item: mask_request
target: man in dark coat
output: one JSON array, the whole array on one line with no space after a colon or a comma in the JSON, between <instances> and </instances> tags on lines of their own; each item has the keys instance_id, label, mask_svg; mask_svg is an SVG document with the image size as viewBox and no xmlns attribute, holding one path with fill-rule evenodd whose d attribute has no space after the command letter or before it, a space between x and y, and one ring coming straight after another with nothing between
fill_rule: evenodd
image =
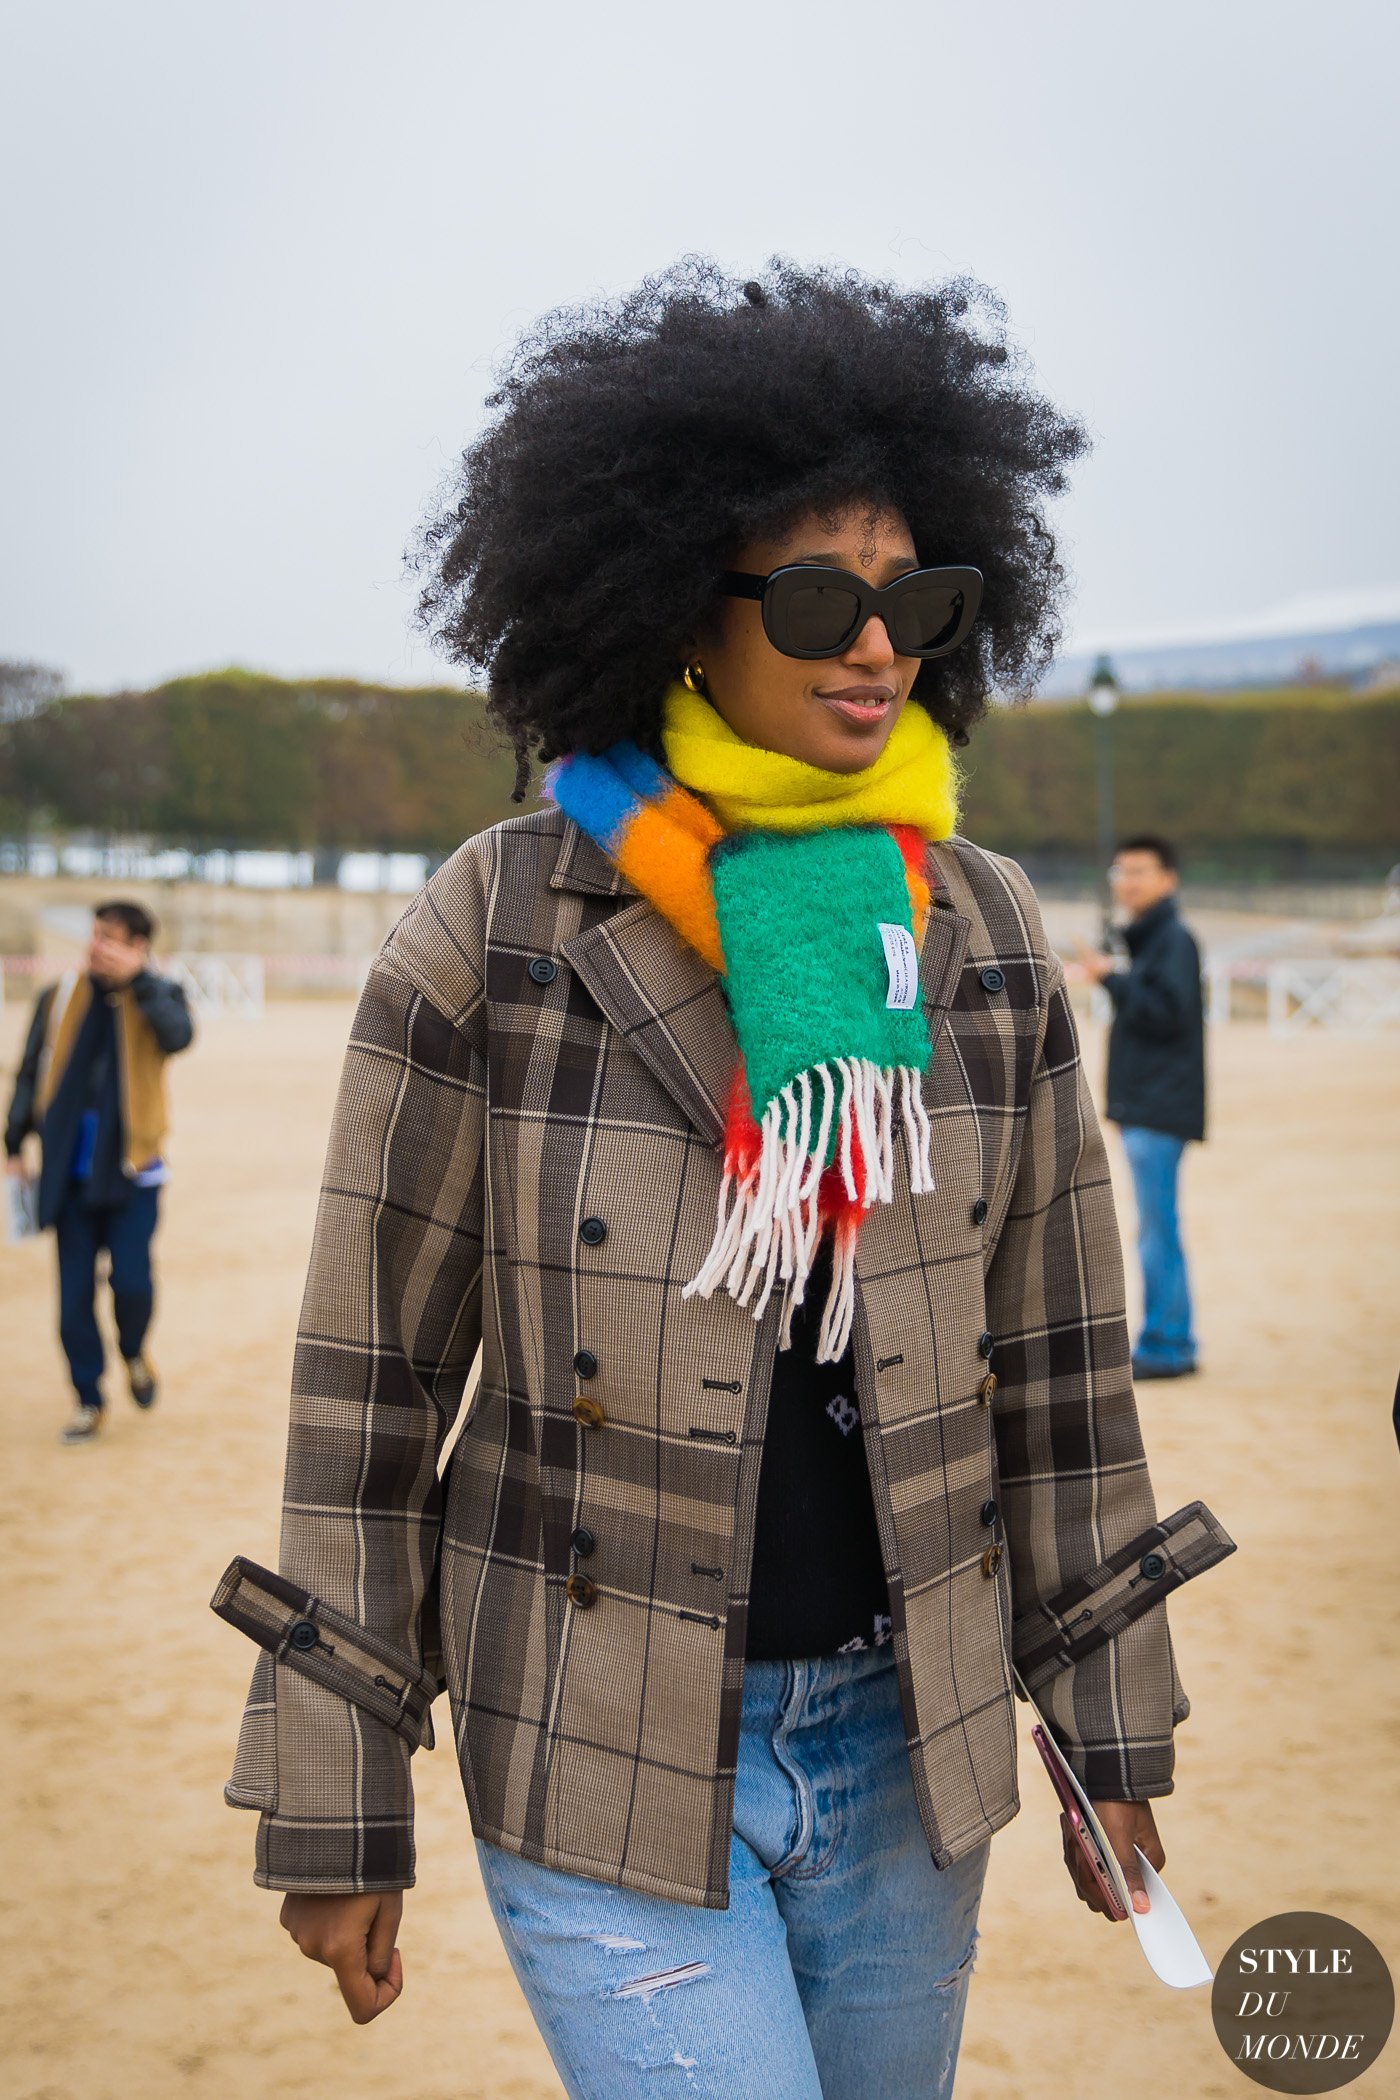
<instances>
[{"instance_id":1,"label":"man in dark coat","mask_svg":"<svg viewBox=\"0 0 1400 2100\"><path fill-rule=\"evenodd\" d=\"M55 1228L59 1255L60 1333L78 1403L63 1441L88 1442L104 1421L104 1351L94 1307L98 1253L107 1251L118 1338L133 1399L144 1409L155 1404L156 1376L144 1346L154 1302L150 1249L166 1170L161 1150L167 1123L164 1060L190 1043L194 1027L182 988L149 968L153 919L140 904L116 901L97 907L84 968L40 993L17 1076L6 1126L7 1171L24 1175L23 1147L31 1131L41 1138L38 1223Z\"/></svg>"},{"instance_id":2,"label":"man in dark coat","mask_svg":"<svg viewBox=\"0 0 1400 2100\"><path fill-rule=\"evenodd\" d=\"M1107 1117L1119 1125L1135 1188L1144 1292L1144 1321L1133 1355L1133 1374L1138 1380L1187 1376L1198 1367L1188 1274L1178 1223L1178 1175L1185 1143L1203 1139L1205 1124L1204 1032L1199 949L1177 911L1178 863L1174 848L1162 837L1143 833L1120 843L1110 873L1116 903L1127 915L1124 937L1130 955L1127 967L1111 955L1089 952L1083 956L1085 974L1104 985L1114 1005L1108 1060Z\"/></svg>"}]
</instances>

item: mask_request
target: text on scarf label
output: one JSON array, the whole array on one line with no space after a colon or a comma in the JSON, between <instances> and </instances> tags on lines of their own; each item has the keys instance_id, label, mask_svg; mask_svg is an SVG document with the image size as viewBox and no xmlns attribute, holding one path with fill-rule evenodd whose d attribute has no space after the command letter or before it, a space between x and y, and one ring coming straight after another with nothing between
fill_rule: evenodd
<instances>
[{"instance_id":1,"label":"text on scarf label","mask_svg":"<svg viewBox=\"0 0 1400 2100\"><path fill-rule=\"evenodd\" d=\"M918 994L918 953L912 932L904 926L882 922L879 926L888 972L887 1009L905 1011L914 1009Z\"/></svg>"}]
</instances>

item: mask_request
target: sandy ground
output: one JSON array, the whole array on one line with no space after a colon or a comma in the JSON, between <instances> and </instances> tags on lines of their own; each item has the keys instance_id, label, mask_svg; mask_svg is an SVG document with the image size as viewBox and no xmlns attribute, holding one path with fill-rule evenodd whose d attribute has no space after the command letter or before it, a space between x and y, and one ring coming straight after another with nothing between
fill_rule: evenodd
<instances>
[{"instance_id":1,"label":"sandy ground","mask_svg":"<svg viewBox=\"0 0 1400 2100\"><path fill-rule=\"evenodd\" d=\"M101 1447L66 1451L53 1440L68 1405L53 1330L50 1244L0 1247L4 1345L3 1427L13 1489L3 1500L8 1891L3 1927L5 2100L221 2100L414 2092L422 2100L541 2100L559 2090L495 1936L478 1884L451 1753L418 1758L421 1882L406 1904L404 1999L368 2031L349 2025L329 1974L304 1963L276 1928L277 1899L251 1885L252 1822L221 1804L252 1651L205 1608L228 1555L274 1556L288 1363L346 1004L273 1006L262 1023L214 1022L176 1074L177 1166L160 1245L163 1305L155 1341L167 1391L150 1419L118 1397ZM1397 1457L1388 1414L1400 1351L1396 1272L1400 1066L1394 1038L1273 1040L1241 1025L1214 1041L1214 1142L1190 1160L1186 1188L1207 1371L1195 1384L1144 1389L1143 1418L1162 1508L1204 1496L1241 1547L1172 1606L1181 1668L1196 1709L1179 1736L1178 1793L1160 1808L1171 1882L1214 1960L1246 1926L1282 1909L1327 1909L1362 1927L1400 1967L1397 1561ZM1205 1992L1173 1994L1153 1981L1130 1934L1084 1912L1065 1880L1050 1793L1023 1744L1024 1813L995 1840L958 2088L959 2100L1104 2100L1133 2088L1211 2097L1248 2090L1215 2041ZM1400 2038L1351 2091L1375 2099L1400 2090ZM0 1014L0 1050L12 1064L23 1013Z\"/></svg>"}]
</instances>

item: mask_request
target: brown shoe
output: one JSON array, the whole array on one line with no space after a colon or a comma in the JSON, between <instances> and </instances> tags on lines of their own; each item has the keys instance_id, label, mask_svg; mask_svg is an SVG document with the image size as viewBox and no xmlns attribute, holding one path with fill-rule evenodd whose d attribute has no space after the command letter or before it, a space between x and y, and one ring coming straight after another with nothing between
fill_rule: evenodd
<instances>
[{"instance_id":1,"label":"brown shoe","mask_svg":"<svg viewBox=\"0 0 1400 2100\"><path fill-rule=\"evenodd\" d=\"M158 1385L155 1367L145 1352L125 1362L132 1397L138 1407L148 1409L154 1405L158 1394Z\"/></svg>"},{"instance_id":2,"label":"brown shoe","mask_svg":"<svg viewBox=\"0 0 1400 2100\"><path fill-rule=\"evenodd\" d=\"M59 1441L64 1444L78 1444L92 1441L102 1428L105 1410L101 1407L92 1407L79 1404L69 1422L60 1433Z\"/></svg>"}]
</instances>

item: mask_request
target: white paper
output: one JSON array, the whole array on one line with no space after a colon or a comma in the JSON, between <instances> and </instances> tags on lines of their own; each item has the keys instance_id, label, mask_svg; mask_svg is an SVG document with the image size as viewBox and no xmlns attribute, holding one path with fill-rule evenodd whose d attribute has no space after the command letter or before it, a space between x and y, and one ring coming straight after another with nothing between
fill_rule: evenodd
<instances>
[{"instance_id":1,"label":"white paper","mask_svg":"<svg viewBox=\"0 0 1400 2100\"><path fill-rule=\"evenodd\" d=\"M1173 1988L1187 1988L1212 1982L1212 1971L1185 1917L1159 1875L1138 1846L1134 1847L1152 1908L1145 1915L1128 1908L1143 1953L1159 1978Z\"/></svg>"},{"instance_id":2,"label":"white paper","mask_svg":"<svg viewBox=\"0 0 1400 2100\"><path fill-rule=\"evenodd\" d=\"M880 922L879 927L888 970L887 1009L908 1011L914 1008L918 994L918 951L911 931L904 926Z\"/></svg>"}]
</instances>

